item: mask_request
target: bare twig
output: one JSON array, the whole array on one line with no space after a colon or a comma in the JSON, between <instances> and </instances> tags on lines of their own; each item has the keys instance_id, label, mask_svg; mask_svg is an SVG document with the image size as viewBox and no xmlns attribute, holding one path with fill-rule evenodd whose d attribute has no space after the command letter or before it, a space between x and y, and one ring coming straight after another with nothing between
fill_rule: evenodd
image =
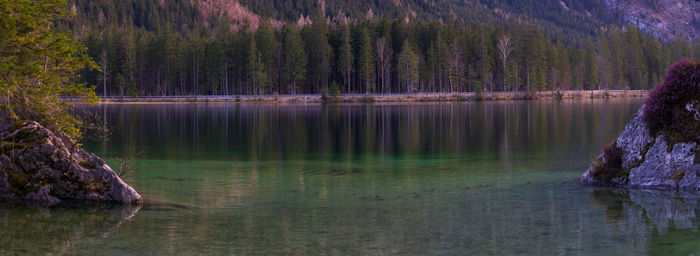
<instances>
[{"instance_id":1,"label":"bare twig","mask_svg":"<svg viewBox=\"0 0 700 256\"><path fill-rule=\"evenodd\" d=\"M132 156L124 158L116 158L119 163L119 168L117 172L117 173L120 178L124 178L131 177L135 176L136 174L130 172L136 167L139 156L143 154L143 151L140 152Z\"/></svg>"}]
</instances>

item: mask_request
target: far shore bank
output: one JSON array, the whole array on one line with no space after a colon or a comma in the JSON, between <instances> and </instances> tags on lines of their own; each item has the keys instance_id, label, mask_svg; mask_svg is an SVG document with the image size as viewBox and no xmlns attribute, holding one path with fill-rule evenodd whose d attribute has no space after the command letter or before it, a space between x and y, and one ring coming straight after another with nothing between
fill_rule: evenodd
<instances>
[{"instance_id":1,"label":"far shore bank","mask_svg":"<svg viewBox=\"0 0 700 256\"><path fill-rule=\"evenodd\" d=\"M346 94L338 96L323 96L319 94L289 95L239 95L223 96L219 95L195 96L175 96L125 97L112 97L102 98L100 103L109 104L150 103L325 103L390 102L426 102L449 101L471 101L534 100L576 99L591 98L634 98L645 97L649 94L647 90L572 90L568 91L541 91L528 93L524 92L509 92L477 93L473 92L459 93L427 93L405 94Z\"/></svg>"}]
</instances>

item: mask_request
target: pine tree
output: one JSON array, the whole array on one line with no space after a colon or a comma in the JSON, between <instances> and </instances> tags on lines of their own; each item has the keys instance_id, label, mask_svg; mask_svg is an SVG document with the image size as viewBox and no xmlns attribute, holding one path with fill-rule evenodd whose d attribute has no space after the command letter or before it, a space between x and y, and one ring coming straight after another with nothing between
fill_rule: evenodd
<instances>
[{"instance_id":1,"label":"pine tree","mask_svg":"<svg viewBox=\"0 0 700 256\"><path fill-rule=\"evenodd\" d=\"M0 30L3 31L0 37L0 82L0 112L15 119L38 121L55 131L62 131L74 138L80 138L79 119L67 112L69 105L59 99L59 95L77 96L82 102L93 103L97 100L94 87L89 87L75 82L79 73L83 68L94 69L99 67L86 55L86 49L67 34L57 32L54 28L55 19L64 19L70 16L65 1L57 0L34 1L24 0L0 1Z\"/></svg>"},{"instance_id":2,"label":"pine tree","mask_svg":"<svg viewBox=\"0 0 700 256\"><path fill-rule=\"evenodd\" d=\"M584 75L583 79L584 85L584 89L590 90L594 90L598 89L599 82L598 75L597 54L596 54L594 45L592 41L588 40L586 46L584 57Z\"/></svg>"},{"instance_id":3,"label":"pine tree","mask_svg":"<svg viewBox=\"0 0 700 256\"><path fill-rule=\"evenodd\" d=\"M522 72L523 86L526 91L531 91L536 89L536 74L539 63L538 58L542 57L539 51L539 47L533 26L529 24L521 28L519 35L520 39L520 47L517 51L518 56L522 63Z\"/></svg>"},{"instance_id":4,"label":"pine tree","mask_svg":"<svg viewBox=\"0 0 700 256\"><path fill-rule=\"evenodd\" d=\"M308 67L308 79L314 88L313 92L327 92L328 80L330 74L331 62L330 64L331 58L332 50L328 42L328 24L321 8L317 8L312 17L312 23L309 29L305 29L306 50L307 52L309 69Z\"/></svg>"},{"instance_id":5,"label":"pine tree","mask_svg":"<svg viewBox=\"0 0 700 256\"><path fill-rule=\"evenodd\" d=\"M350 87L351 73L353 70L354 57L352 52L351 39L349 28L347 25L343 25L341 29L341 44L339 48L338 56L338 68L341 73L341 77L343 78L347 93L350 92Z\"/></svg>"},{"instance_id":6,"label":"pine tree","mask_svg":"<svg viewBox=\"0 0 700 256\"><path fill-rule=\"evenodd\" d=\"M490 41L486 29L482 27L477 33L479 33L480 37L478 41L479 47L478 52L478 56L477 67L479 74L479 78L478 85L476 89L477 92L481 92L489 88L489 91L493 91L493 76L491 70L493 66L493 61L491 53L491 45L493 45Z\"/></svg>"},{"instance_id":7,"label":"pine tree","mask_svg":"<svg viewBox=\"0 0 700 256\"><path fill-rule=\"evenodd\" d=\"M646 65L648 70L646 82L646 86L654 86L656 83L661 82L661 79L664 73L662 67L661 46L659 42L656 38L649 38L645 52Z\"/></svg>"},{"instance_id":8,"label":"pine tree","mask_svg":"<svg viewBox=\"0 0 700 256\"><path fill-rule=\"evenodd\" d=\"M307 63L307 57L299 31L295 24L285 26L284 55L284 78L291 83L291 93L296 94L297 92L297 82L305 79Z\"/></svg>"},{"instance_id":9,"label":"pine tree","mask_svg":"<svg viewBox=\"0 0 700 256\"><path fill-rule=\"evenodd\" d=\"M450 45L450 59L448 72L449 76L450 92L454 92L455 90L459 90L462 86L464 79L463 74L464 76L463 52L458 40L454 39Z\"/></svg>"},{"instance_id":10,"label":"pine tree","mask_svg":"<svg viewBox=\"0 0 700 256\"><path fill-rule=\"evenodd\" d=\"M404 92L409 93L414 92L415 86L419 79L419 61L417 56L410 41L406 40L403 44L401 52L399 56L397 69L398 69L400 81L404 88Z\"/></svg>"},{"instance_id":11,"label":"pine tree","mask_svg":"<svg viewBox=\"0 0 700 256\"><path fill-rule=\"evenodd\" d=\"M610 43L605 34L601 33L598 38L597 42L599 51L598 65L599 83L599 88L610 89L611 87L611 76L612 78L611 70L610 61L612 53Z\"/></svg>"},{"instance_id":12,"label":"pine tree","mask_svg":"<svg viewBox=\"0 0 700 256\"><path fill-rule=\"evenodd\" d=\"M274 74L275 60L275 56L277 45L277 41L275 36L275 32L269 19L262 19L258 28L255 34L255 40L257 44L257 48L260 53L261 61L264 67L264 70L266 74L266 77L271 78ZM277 81L268 79L268 82Z\"/></svg>"},{"instance_id":13,"label":"pine tree","mask_svg":"<svg viewBox=\"0 0 700 256\"><path fill-rule=\"evenodd\" d=\"M566 89L572 89L571 76L571 62L570 58L569 53L564 45L560 41L557 44L558 59L557 63L559 79L559 84L555 87L557 90Z\"/></svg>"},{"instance_id":14,"label":"pine tree","mask_svg":"<svg viewBox=\"0 0 700 256\"><path fill-rule=\"evenodd\" d=\"M262 56L261 52L257 49L255 37L251 37L249 42L250 44L247 50L248 56L247 70L249 71L248 78L248 84L252 89L254 94L262 94L263 90L265 90L269 84L269 80L264 68L264 63L262 60Z\"/></svg>"},{"instance_id":15,"label":"pine tree","mask_svg":"<svg viewBox=\"0 0 700 256\"><path fill-rule=\"evenodd\" d=\"M544 53L545 49L545 41L546 39L541 29L537 29L537 31L535 35L532 55L533 63L533 69L530 71L533 72L532 78L533 80L534 89L541 90L539 91L545 90L546 86L546 66Z\"/></svg>"},{"instance_id":16,"label":"pine tree","mask_svg":"<svg viewBox=\"0 0 700 256\"><path fill-rule=\"evenodd\" d=\"M365 93L369 93L373 91L375 87L375 77L374 60L372 52L372 45L370 36L368 31L366 27L362 27L360 33L359 56L359 70Z\"/></svg>"},{"instance_id":17,"label":"pine tree","mask_svg":"<svg viewBox=\"0 0 700 256\"><path fill-rule=\"evenodd\" d=\"M617 29L613 29L608 32L607 37L609 38L610 46L610 58L607 60L610 64L610 69L611 77L610 81L611 85L611 88L618 89L624 89L623 76L623 62L624 56L623 47L626 43L622 37L621 31Z\"/></svg>"},{"instance_id":18,"label":"pine tree","mask_svg":"<svg viewBox=\"0 0 700 256\"><path fill-rule=\"evenodd\" d=\"M559 79L559 53L555 45L547 42L546 47L546 52L545 57L546 55L547 73L547 90L553 90L558 87Z\"/></svg>"},{"instance_id":19,"label":"pine tree","mask_svg":"<svg viewBox=\"0 0 700 256\"><path fill-rule=\"evenodd\" d=\"M646 72L646 68L644 64L643 50L641 44L640 37L640 33L637 29L629 28L625 34L626 43L624 59L625 63L623 71L625 78L630 89L639 89L643 88L642 82L643 83Z\"/></svg>"},{"instance_id":20,"label":"pine tree","mask_svg":"<svg viewBox=\"0 0 700 256\"><path fill-rule=\"evenodd\" d=\"M583 63L583 53L578 49L574 48L570 48L570 52L569 55L571 59L570 62L572 63L571 68L571 89L576 90L581 90L583 89L582 85L583 69L582 61Z\"/></svg>"}]
</instances>

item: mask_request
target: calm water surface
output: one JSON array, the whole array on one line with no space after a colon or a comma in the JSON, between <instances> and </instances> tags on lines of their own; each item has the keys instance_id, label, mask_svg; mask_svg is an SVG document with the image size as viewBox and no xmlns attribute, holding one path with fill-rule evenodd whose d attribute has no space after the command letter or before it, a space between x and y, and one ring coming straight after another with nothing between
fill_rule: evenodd
<instances>
[{"instance_id":1,"label":"calm water surface","mask_svg":"<svg viewBox=\"0 0 700 256\"><path fill-rule=\"evenodd\" d=\"M91 109L104 117L114 132L107 140L87 143L84 148L103 157L114 167L118 158L144 152L132 177L125 179L146 199L142 207L119 207L99 205L88 207L62 206L47 208L24 205L0 205L0 254L175 255L471 255L687 255L700 253L700 236L697 217L700 207L697 195L590 188L576 184L576 180L603 146L619 134L628 120L643 103L641 99L589 100L567 101L469 102L465 103L313 105L106 105Z\"/></svg>"}]
</instances>

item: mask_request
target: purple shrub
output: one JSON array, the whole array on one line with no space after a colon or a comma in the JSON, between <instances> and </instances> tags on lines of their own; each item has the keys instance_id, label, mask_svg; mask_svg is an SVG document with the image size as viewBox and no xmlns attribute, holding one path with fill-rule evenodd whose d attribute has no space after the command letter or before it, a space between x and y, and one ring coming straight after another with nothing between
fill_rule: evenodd
<instances>
[{"instance_id":1,"label":"purple shrub","mask_svg":"<svg viewBox=\"0 0 700 256\"><path fill-rule=\"evenodd\" d=\"M700 104L700 62L686 59L682 59L669 67L663 83L657 85L650 93L644 109L644 120L648 125L653 135L663 131L678 140L691 140L697 138L700 134L698 122L695 120L692 112L687 110L686 106L690 103Z\"/></svg>"},{"instance_id":2,"label":"purple shrub","mask_svg":"<svg viewBox=\"0 0 700 256\"><path fill-rule=\"evenodd\" d=\"M608 145L604 147L603 151L606 162L605 166L611 169L616 169L618 170L622 168L622 164L623 160L622 161L623 150L615 145Z\"/></svg>"},{"instance_id":3,"label":"purple shrub","mask_svg":"<svg viewBox=\"0 0 700 256\"><path fill-rule=\"evenodd\" d=\"M624 174L622 167L623 159L622 161L623 150L614 143L610 145L606 145L603 149L603 153L602 157L594 162L593 167L594 167L592 175L594 177L602 183L605 184L609 183L613 178L621 176Z\"/></svg>"}]
</instances>

